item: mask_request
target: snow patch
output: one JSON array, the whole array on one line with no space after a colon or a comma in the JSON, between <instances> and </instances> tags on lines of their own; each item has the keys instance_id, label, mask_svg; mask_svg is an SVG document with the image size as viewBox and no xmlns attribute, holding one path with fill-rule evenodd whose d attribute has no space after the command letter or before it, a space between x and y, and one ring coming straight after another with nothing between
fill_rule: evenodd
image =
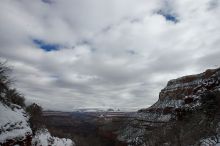
<instances>
[{"instance_id":1,"label":"snow patch","mask_svg":"<svg viewBox=\"0 0 220 146\"><path fill-rule=\"evenodd\" d=\"M0 143L4 143L8 140L22 140L26 138L26 136L31 135L32 133L32 131L27 121L28 121L28 117L29 118L25 112L20 106L11 104L10 107L0 102L0 139Z\"/></svg>"},{"instance_id":2,"label":"snow patch","mask_svg":"<svg viewBox=\"0 0 220 146\"><path fill-rule=\"evenodd\" d=\"M35 136L33 137L32 142L32 146L50 146L48 145L53 146L75 146L74 142L72 140L64 138L60 138L51 136L51 135L48 131L47 129L44 129L37 131Z\"/></svg>"}]
</instances>

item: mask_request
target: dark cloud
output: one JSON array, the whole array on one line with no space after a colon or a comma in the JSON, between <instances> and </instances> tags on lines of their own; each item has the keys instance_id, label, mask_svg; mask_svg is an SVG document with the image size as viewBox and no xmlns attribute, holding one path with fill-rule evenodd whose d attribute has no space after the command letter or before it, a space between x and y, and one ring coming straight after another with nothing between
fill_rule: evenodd
<instances>
[{"instance_id":1,"label":"dark cloud","mask_svg":"<svg viewBox=\"0 0 220 146\"><path fill-rule=\"evenodd\" d=\"M217 8L219 5L219 0L211 0L209 3L208 9L211 10Z\"/></svg>"},{"instance_id":2,"label":"dark cloud","mask_svg":"<svg viewBox=\"0 0 220 146\"><path fill-rule=\"evenodd\" d=\"M48 4L52 4L53 2L53 0L43 0L41 1Z\"/></svg>"}]
</instances>

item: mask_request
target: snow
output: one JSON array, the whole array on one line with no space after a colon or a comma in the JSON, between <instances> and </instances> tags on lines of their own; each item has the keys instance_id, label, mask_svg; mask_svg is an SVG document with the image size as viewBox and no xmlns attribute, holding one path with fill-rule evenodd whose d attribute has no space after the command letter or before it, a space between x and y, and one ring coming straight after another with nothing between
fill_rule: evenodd
<instances>
[{"instance_id":1,"label":"snow","mask_svg":"<svg viewBox=\"0 0 220 146\"><path fill-rule=\"evenodd\" d=\"M200 140L201 144L201 146L220 146L220 143L216 143L216 141L212 138L211 137L209 138ZM220 140L219 137L218 139Z\"/></svg>"},{"instance_id":2,"label":"snow","mask_svg":"<svg viewBox=\"0 0 220 146\"><path fill-rule=\"evenodd\" d=\"M4 143L8 140L17 139L21 140L25 138L27 135L31 135L32 133L32 131L27 121L28 121L28 117L23 109L19 106L11 104L8 106L0 102L0 129L1 134L0 137L0 143Z\"/></svg>"},{"instance_id":3,"label":"snow","mask_svg":"<svg viewBox=\"0 0 220 146\"><path fill-rule=\"evenodd\" d=\"M29 118L24 110L19 106L14 104L10 104L6 105L0 102L0 145L4 143L8 140L13 140L17 141L18 140L24 140L27 136L32 135L32 131L28 123L28 118ZM56 146L73 146L75 145L73 141L69 139L53 137L48 131L49 130L43 130L37 131L35 136L33 137L32 141L32 145L35 146L49 146L47 145Z\"/></svg>"},{"instance_id":4,"label":"snow","mask_svg":"<svg viewBox=\"0 0 220 146\"><path fill-rule=\"evenodd\" d=\"M44 129L37 131L35 136L33 137L32 142L32 146L49 146L47 145L56 146L75 146L74 142L72 140L64 138L60 138L51 136L51 135L48 131L47 129Z\"/></svg>"},{"instance_id":5,"label":"snow","mask_svg":"<svg viewBox=\"0 0 220 146\"><path fill-rule=\"evenodd\" d=\"M164 99L166 100L156 102L151 108L166 108L166 107L181 108L183 106L184 102L183 100L178 100L168 99Z\"/></svg>"},{"instance_id":6,"label":"snow","mask_svg":"<svg viewBox=\"0 0 220 146\"><path fill-rule=\"evenodd\" d=\"M126 141L128 143L135 143L137 145L141 145L139 144L143 143L143 138L145 131L146 131L144 127L134 128L136 127L129 126L127 127L126 127L120 135L117 136L119 137L117 137L119 141Z\"/></svg>"}]
</instances>

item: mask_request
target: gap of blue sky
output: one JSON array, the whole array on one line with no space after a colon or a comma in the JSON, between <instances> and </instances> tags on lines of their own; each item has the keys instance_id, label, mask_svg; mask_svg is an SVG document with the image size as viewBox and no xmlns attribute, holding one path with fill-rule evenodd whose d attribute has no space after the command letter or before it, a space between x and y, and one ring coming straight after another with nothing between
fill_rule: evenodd
<instances>
[{"instance_id":1,"label":"gap of blue sky","mask_svg":"<svg viewBox=\"0 0 220 146\"><path fill-rule=\"evenodd\" d=\"M179 21L175 15L168 13L164 12L161 10L160 10L156 13L163 16L167 21L172 21L170 22L177 23Z\"/></svg>"},{"instance_id":2,"label":"gap of blue sky","mask_svg":"<svg viewBox=\"0 0 220 146\"><path fill-rule=\"evenodd\" d=\"M59 50L60 46L61 45L55 44L51 44L46 42L42 40L36 39L34 39L33 42L36 46L37 44L37 46L45 51L49 52L50 51L54 51Z\"/></svg>"}]
</instances>

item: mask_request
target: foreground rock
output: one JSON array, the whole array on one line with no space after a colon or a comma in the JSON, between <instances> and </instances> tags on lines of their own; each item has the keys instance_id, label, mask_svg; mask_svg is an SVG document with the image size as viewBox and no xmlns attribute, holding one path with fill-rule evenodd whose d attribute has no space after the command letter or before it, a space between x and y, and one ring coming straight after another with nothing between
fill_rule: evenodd
<instances>
[{"instance_id":1,"label":"foreground rock","mask_svg":"<svg viewBox=\"0 0 220 146\"><path fill-rule=\"evenodd\" d=\"M75 145L73 141L69 139L64 138L60 138L51 136L51 135L48 131L47 129L44 129L37 131L35 136L33 137L32 142L32 146L73 146Z\"/></svg>"},{"instance_id":2,"label":"foreground rock","mask_svg":"<svg viewBox=\"0 0 220 146\"><path fill-rule=\"evenodd\" d=\"M28 123L28 117L26 113L20 106L13 104L9 104L7 105L0 102L0 145L10 146L18 144L22 146L30 146L31 144L32 131Z\"/></svg>"}]
</instances>

